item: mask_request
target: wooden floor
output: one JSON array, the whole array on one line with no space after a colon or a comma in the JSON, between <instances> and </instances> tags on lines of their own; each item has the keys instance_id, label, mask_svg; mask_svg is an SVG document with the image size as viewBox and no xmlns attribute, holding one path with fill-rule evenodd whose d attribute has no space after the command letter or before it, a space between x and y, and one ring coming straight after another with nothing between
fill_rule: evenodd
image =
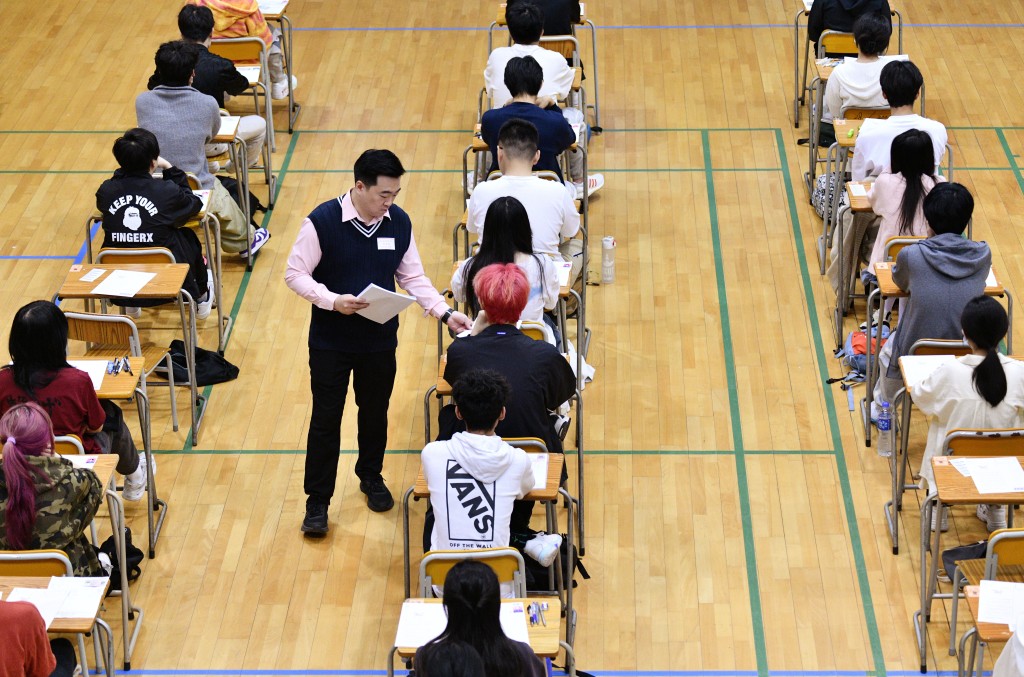
<instances>
[{"instance_id":1,"label":"wooden floor","mask_svg":"<svg viewBox=\"0 0 1024 677\"><path fill-rule=\"evenodd\" d=\"M800 179L805 156L792 123L792 20L796 7L788 0L587 2L599 29L602 135L593 139L591 163L608 181L592 205L592 243L609 234L618 240L616 282L590 289L588 316L595 335L588 356L598 375L585 392L588 539L585 564L594 577L578 588L579 627L576 646L579 667L603 675L916 675L918 662L911 620L918 585L916 497L908 495L899 556L892 556L881 512L888 488L888 466L868 447L844 393L824 381L839 374L828 317L833 292L818 274L813 242L819 229ZM210 389L206 426L197 449L170 427L167 394L153 395L159 488L171 506L157 554L133 589L146 617L132 667L155 674L376 675L384 669L402 596L400 513L369 513L352 474L355 418L350 412L343 425L344 447L329 537L319 542L301 538L303 452L309 409L306 339L309 308L282 283L286 257L304 215L351 185L351 163L366 147L391 147L408 167L400 203L411 214L428 274L443 288L450 265L450 232L461 213L460 155L474 121L493 3L443 0L291 1L302 117L291 136L278 112L279 202L263 222L274 234L249 275L237 260L227 261L227 295L236 324L226 356L241 368L239 380ZM176 1L82 2L69 12L66 3L10 2L4 8L9 27L0 61L5 80L0 116L0 342L17 306L53 295L69 265L82 257L82 227L100 182L114 168L110 147L118 132L135 125L133 99L145 86L158 42L175 37ZM995 264L1012 292L1024 286L1021 238L1024 91L1013 72L1023 59L1021 0L966 3L902 0L906 50L926 74L928 114L950 126L956 174L978 196L974 236L993 245ZM421 397L435 373L435 323L409 311L403 318L385 478L396 493L413 482L423 441ZM928 664L950 674L948 605L935 604ZM980 538L981 524L961 509L945 542ZM146 330L170 338L177 319L169 312L147 313ZM144 511L128 507L138 539L144 536ZM201 332L201 344L212 348L216 335L212 318ZM922 452L924 431L918 421L913 454ZM117 627L120 615L113 606L105 615Z\"/></svg>"}]
</instances>

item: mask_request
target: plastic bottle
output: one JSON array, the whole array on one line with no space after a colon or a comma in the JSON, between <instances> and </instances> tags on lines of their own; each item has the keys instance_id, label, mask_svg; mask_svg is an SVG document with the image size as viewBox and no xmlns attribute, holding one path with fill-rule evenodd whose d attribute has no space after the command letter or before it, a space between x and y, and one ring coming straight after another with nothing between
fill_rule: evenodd
<instances>
[{"instance_id":1,"label":"plastic bottle","mask_svg":"<svg viewBox=\"0 0 1024 677\"><path fill-rule=\"evenodd\" d=\"M614 282L615 276L615 252L616 242L613 236L605 236L602 240L602 267L601 284L610 284Z\"/></svg>"},{"instance_id":2,"label":"plastic bottle","mask_svg":"<svg viewBox=\"0 0 1024 677\"><path fill-rule=\"evenodd\" d=\"M884 457L891 457L893 452L892 425L892 414L889 402L881 402L881 410L877 419L877 429L878 433L877 448L879 456Z\"/></svg>"}]
</instances>

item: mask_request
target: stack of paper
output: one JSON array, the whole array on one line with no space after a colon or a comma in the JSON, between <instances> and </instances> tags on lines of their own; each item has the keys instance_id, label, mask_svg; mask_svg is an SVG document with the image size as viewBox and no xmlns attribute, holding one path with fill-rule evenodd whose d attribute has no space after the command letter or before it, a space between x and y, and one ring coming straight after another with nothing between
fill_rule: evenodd
<instances>
[{"instance_id":1,"label":"stack of paper","mask_svg":"<svg viewBox=\"0 0 1024 677\"><path fill-rule=\"evenodd\" d=\"M13 588L8 596L7 602L25 601L34 605L42 617L48 629L55 618L69 618L74 619L95 618L108 582L108 578L70 577L52 577L47 588Z\"/></svg>"},{"instance_id":2,"label":"stack of paper","mask_svg":"<svg viewBox=\"0 0 1024 677\"><path fill-rule=\"evenodd\" d=\"M358 295L359 299L370 304L367 308L356 311L360 315L381 324L390 320L414 301L413 297L391 292L371 283Z\"/></svg>"},{"instance_id":3,"label":"stack of paper","mask_svg":"<svg viewBox=\"0 0 1024 677\"><path fill-rule=\"evenodd\" d=\"M980 494L1006 494L1024 492L1024 469L1015 457L997 457L993 458L966 458L966 465L970 476Z\"/></svg>"},{"instance_id":4,"label":"stack of paper","mask_svg":"<svg viewBox=\"0 0 1024 677\"><path fill-rule=\"evenodd\" d=\"M410 648L423 646L441 634L447 625L447 614L443 605L422 600L406 600L403 604L394 645L399 647ZM523 603L503 600L501 605L500 620L503 631L510 639L528 643L529 639L525 609Z\"/></svg>"},{"instance_id":5,"label":"stack of paper","mask_svg":"<svg viewBox=\"0 0 1024 677\"><path fill-rule=\"evenodd\" d=\"M90 376L94 390L99 391L102 385L104 374L106 373L107 361L91 359L89 360L68 360L68 365L85 372Z\"/></svg>"},{"instance_id":6,"label":"stack of paper","mask_svg":"<svg viewBox=\"0 0 1024 677\"><path fill-rule=\"evenodd\" d=\"M1015 632L1018 620L1024 618L1024 583L1014 583L990 580L982 580L980 584L978 622L1009 625L1011 630Z\"/></svg>"},{"instance_id":7,"label":"stack of paper","mask_svg":"<svg viewBox=\"0 0 1024 677\"><path fill-rule=\"evenodd\" d=\"M537 454L530 454L530 458L532 465L532 469L535 480L534 489L539 490L546 489L549 459L547 453L539 453Z\"/></svg>"}]
</instances>

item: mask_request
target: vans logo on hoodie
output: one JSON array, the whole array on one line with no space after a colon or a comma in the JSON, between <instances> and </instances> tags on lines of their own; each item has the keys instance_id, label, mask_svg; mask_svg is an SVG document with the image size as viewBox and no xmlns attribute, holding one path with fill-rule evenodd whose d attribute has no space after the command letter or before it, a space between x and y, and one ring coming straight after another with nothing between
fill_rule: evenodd
<instances>
[{"instance_id":1,"label":"vans logo on hoodie","mask_svg":"<svg viewBox=\"0 0 1024 677\"><path fill-rule=\"evenodd\" d=\"M457 460L448 459L446 471L446 499L448 506L448 533L451 541L475 541L490 542L494 540L495 506L495 483L486 484L477 480L463 468ZM452 543L450 547L458 547L458 543Z\"/></svg>"}]
</instances>

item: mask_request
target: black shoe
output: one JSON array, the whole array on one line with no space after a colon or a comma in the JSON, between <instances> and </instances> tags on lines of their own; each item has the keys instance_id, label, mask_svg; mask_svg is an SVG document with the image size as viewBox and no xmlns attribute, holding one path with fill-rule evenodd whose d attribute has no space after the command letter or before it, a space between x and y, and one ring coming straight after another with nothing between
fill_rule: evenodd
<instances>
[{"instance_id":1,"label":"black shoe","mask_svg":"<svg viewBox=\"0 0 1024 677\"><path fill-rule=\"evenodd\" d=\"M393 496L386 486L382 477L379 476L375 478L367 480L361 480L360 485L360 489L367 497L367 504L370 509L375 512L385 512L393 508L394 504Z\"/></svg>"},{"instance_id":2,"label":"black shoe","mask_svg":"<svg viewBox=\"0 0 1024 677\"><path fill-rule=\"evenodd\" d=\"M312 536L324 536L328 531L328 521L327 517L328 505L320 502L311 500L307 501L306 514L301 527L301 531L305 534Z\"/></svg>"}]
</instances>

